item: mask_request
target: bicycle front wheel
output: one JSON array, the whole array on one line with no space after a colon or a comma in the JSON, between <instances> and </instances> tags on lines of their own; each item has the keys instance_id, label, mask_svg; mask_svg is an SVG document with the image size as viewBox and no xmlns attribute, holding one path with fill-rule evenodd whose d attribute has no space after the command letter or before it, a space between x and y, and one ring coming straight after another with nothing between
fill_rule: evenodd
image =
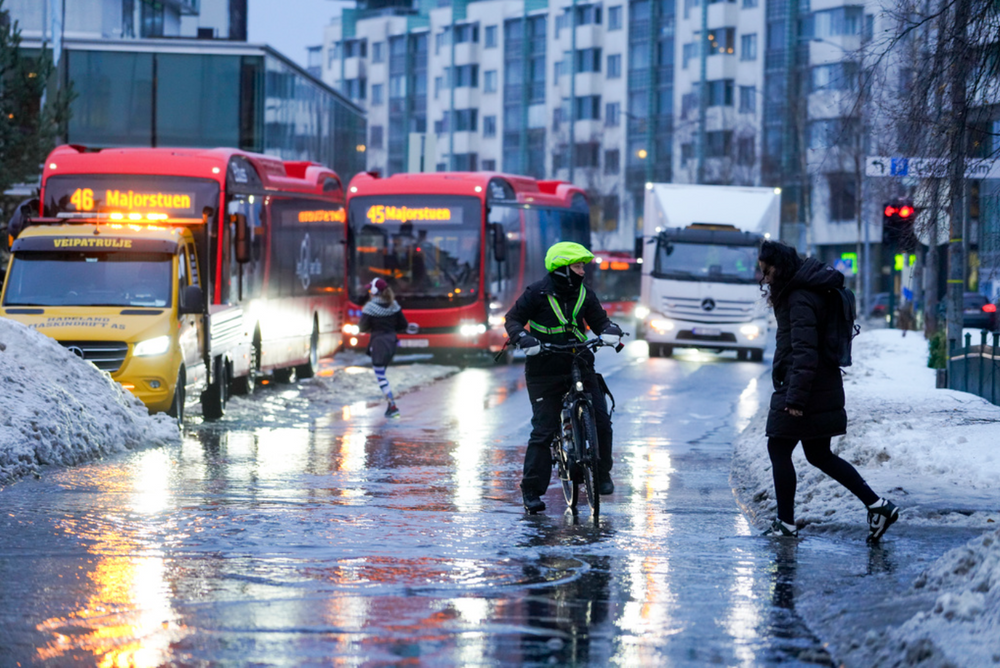
<instances>
[{"instance_id":1,"label":"bicycle front wheel","mask_svg":"<svg viewBox=\"0 0 1000 668\"><path fill-rule=\"evenodd\" d=\"M568 460L565 446L561 438L557 438L553 444L553 454L556 461L558 474L567 506L573 514L577 514L577 509L579 497L579 480L578 467Z\"/></svg>"},{"instance_id":2,"label":"bicycle front wheel","mask_svg":"<svg viewBox=\"0 0 1000 668\"><path fill-rule=\"evenodd\" d=\"M589 502L595 517L599 514L600 508L599 484L600 478L600 462L595 418L591 407L582 402L577 409L578 419L574 421L574 438L577 451L580 455L580 460L585 464L585 468L582 472Z\"/></svg>"}]
</instances>

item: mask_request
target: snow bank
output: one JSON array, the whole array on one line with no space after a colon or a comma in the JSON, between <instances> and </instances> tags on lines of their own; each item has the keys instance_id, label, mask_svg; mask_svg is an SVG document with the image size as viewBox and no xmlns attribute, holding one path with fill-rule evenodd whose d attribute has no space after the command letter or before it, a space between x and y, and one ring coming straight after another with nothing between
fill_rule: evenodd
<instances>
[{"instance_id":1,"label":"snow bank","mask_svg":"<svg viewBox=\"0 0 1000 668\"><path fill-rule=\"evenodd\" d=\"M846 370L845 385L848 434L833 439L832 450L855 466L876 492L904 507L906 522L989 527L988 520L1000 520L1000 506L996 491L1000 473L1000 408L974 395L935 388L935 372L927 367L927 341L915 331L903 338L898 330L874 330L862 334L854 341L854 365ZM762 526L774 516L776 507L764 432L767 401L736 441L731 480L748 513ZM865 521L864 508L848 491L807 463L799 447L793 458L797 470L796 521L800 527L812 525L829 528L841 523Z\"/></svg>"},{"instance_id":2,"label":"snow bank","mask_svg":"<svg viewBox=\"0 0 1000 668\"><path fill-rule=\"evenodd\" d=\"M111 453L146 445L160 445L180 439L179 430L174 420L164 415L150 416L144 405L105 373L80 359L50 338L17 322L0 318L0 380L3 390L0 394L0 484L35 471L42 465L72 465Z\"/></svg>"}]
</instances>

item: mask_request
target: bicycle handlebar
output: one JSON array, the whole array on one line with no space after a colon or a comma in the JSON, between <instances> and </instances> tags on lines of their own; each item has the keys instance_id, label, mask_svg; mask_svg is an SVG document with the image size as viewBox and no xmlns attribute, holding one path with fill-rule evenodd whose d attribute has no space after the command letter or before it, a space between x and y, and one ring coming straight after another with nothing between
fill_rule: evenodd
<instances>
[{"instance_id":1,"label":"bicycle handlebar","mask_svg":"<svg viewBox=\"0 0 1000 668\"><path fill-rule=\"evenodd\" d=\"M606 343L599 336L582 342L578 342L565 344L541 343L542 352L555 353L563 353L575 355L586 350L596 351L597 348L611 345ZM624 346L623 342L614 346L616 353L620 351ZM621 338L629 336L629 332L623 332Z\"/></svg>"}]
</instances>

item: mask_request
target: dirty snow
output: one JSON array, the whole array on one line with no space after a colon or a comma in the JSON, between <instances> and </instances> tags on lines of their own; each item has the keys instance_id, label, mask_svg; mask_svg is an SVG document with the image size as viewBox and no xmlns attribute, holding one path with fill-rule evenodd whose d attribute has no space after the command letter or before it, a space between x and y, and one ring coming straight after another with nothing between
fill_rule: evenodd
<instances>
[{"instance_id":1,"label":"dirty snow","mask_svg":"<svg viewBox=\"0 0 1000 668\"><path fill-rule=\"evenodd\" d=\"M0 484L37 471L43 465L72 465L124 450L179 441L179 432L175 421L164 415L150 416L143 403L91 364L83 361L50 338L11 320L0 318L0 472Z\"/></svg>"},{"instance_id":2,"label":"dirty snow","mask_svg":"<svg viewBox=\"0 0 1000 668\"><path fill-rule=\"evenodd\" d=\"M845 381L849 433L833 440L832 450L853 464L874 490L904 508L900 522L924 525L982 527L985 534L941 556L911 587L938 595L933 610L921 611L877 643L879 653L871 658L871 665L911 665L924 657L932 665L979 666L1000 664L1000 428L1000 408L974 395L935 388L935 372L927 368L928 342L916 331L903 338L898 330L876 330L863 333L854 342L854 365L846 370ZM841 486L808 464L798 447L793 458L798 476L795 513L801 532L836 530L845 524L863 529L866 516L863 505ZM761 528L775 516L776 507L764 432L767 402L750 421L735 444L731 481L742 504Z\"/></svg>"}]
</instances>

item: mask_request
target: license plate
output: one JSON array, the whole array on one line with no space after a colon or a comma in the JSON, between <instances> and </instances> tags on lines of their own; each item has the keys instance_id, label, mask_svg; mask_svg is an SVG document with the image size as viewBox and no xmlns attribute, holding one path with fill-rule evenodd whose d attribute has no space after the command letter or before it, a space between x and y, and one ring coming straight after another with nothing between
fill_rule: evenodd
<instances>
[{"instance_id":1,"label":"license plate","mask_svg":"<svg viewBox=\"0 0 1000 668\"><path fill-rule=\"evenodd\" d=\"M400 347L411 348L425 348L429 346L429 340L425 339L402 339L398 342Z\"/></svg>"},{"instance_id":2,"label":"license plate","mask_svg":"<svg viewBox=\"0 0 1000 668\"><path fill-rule=\"evenodd\" d=\"M717 328L703 327L696 327L691 330L695 335L702 336L721 336L721 330Z\"/></svg>"},{"instance_id":3,"label":"license plate","mask_svg":"<svg viewBox=\"0 0 1000 668\"><path fill-rule=\"evenodd\" d=\"M980 309L965 309L963 314L976 314L980 313Z\"/></svg>"}]
</instances>

